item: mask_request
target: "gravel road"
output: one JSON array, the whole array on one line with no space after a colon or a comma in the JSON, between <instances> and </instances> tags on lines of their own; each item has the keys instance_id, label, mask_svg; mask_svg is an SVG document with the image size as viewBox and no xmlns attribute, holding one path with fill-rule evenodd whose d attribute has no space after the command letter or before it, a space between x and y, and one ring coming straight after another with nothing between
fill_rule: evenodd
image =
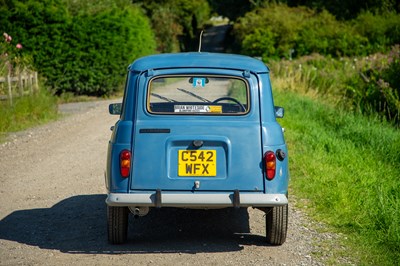
<instances>
[{"instance_id":1,"label":"gravel road","mask_svg":"<svg viewBox=\"0 0 400 266\"><path fill-rule=\"evenodd\" d=\"M104 177L107 144L110 134L110 127L118 118L107 113L109 101L96 102L64 105L59 109L67 115L60 120L46 125L10 135L7 142L0 145L0 265L200 265L324 265L324 261L330 256L327 250L321 250L321 243L337 239L334 234L317 232L318 224L310 221L301 211L290 206L290 218L287 243L279 247L269 246L264 243L265 227L263 213L257 209L225 210L185 210L164 208L151 211L149 215L142 218L130 221L128 244L112 246L108 244L106 234L106 215ZM317 259L313 254L320 254Z\"/></svg>"}]
</instances>

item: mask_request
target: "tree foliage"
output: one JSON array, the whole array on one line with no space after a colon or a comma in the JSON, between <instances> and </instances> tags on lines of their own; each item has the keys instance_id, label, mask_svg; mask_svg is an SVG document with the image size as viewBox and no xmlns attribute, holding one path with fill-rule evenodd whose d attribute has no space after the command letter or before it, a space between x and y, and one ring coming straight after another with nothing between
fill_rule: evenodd
<instances>
[{"instance_id":1,"label":"tree foliage","mask_svg":"<svg viewBox=\"0 0 400 266\"><path fill-rule=\"evenodd\" d=\"M368 11L362 13L356 18L350 22L353 26L356 32L364 36L368 39L368 51L384 51L392 45L400 43L400 15L393 12L382 14L374 14Z\"/></svg>"},{"instance_id":2,"label":"tree foliage","mask_svg":"<svg viewBox=\"0 0 400 266\"><path fill-rule=\"evenodd\" d=\"M235 23L233 32L237 43L240 48L238 52L254 56L260 56L265 60L273 58L288 58L316 53L337 57L344 56L364 55L389 49L393 45L400 42L400 16L394 13L389 13L382 15L375 15L369 12L361 13L356 19L349 21L341 21L325 10L320 12L306 7L291 7L281 4L273 4L249 12Z\"/></svg>"},{"instance_id":3,"label":"tree foliage","mask_svg":"<svg viewBox=\"0 0 400 266\"><path fill-rule=\"evenodd\" d=\"M340 19L352 19L356 17L361 13L368 11L375 13L400 12L400 3L395 0L351 0L347 1L327 0L287 0L287 4L290 6L298 6L300 5L309 7L318 10L322 10L324 9L328 11L336 17Z\"/></svg>"},{"instance_id":4,"label":"tree foliage","mask_svg":"<svg viewBox=\"0 0 400 266\"><path fill-rule=\"evenodd\" d=\"M75 94L98 95L109 94L117 89L124 79L124 74L129 63L137 57L154 52L155 42L148 20L139 10L126 1L124 6L122 0L114 4L109 0L99 1L104 5L88 5L89 7L96 6L96 9L85 9L82 2L69 1L68 5L61 0L24 1L20 0L8 0L1 8L0 12L6 15L0 19L3 30L18 37L20 42L25 44L24 48L32 55L34 66L46 80L46 84L58 94L65 92L71 92Z\"/></svg>"},{"instance_id":5,"label":"tree foliage","mask_svg":"<svg viewBox=\"0 0 400 266\"><path fill-rule=\"evenodd\" d=\"M133 3L141 6L152 20L154 31L159 44L159 48L161 52L175 52L178 44L180 45L178 51L194 51L197 47L199 33L210 16L210 7L207 0L161 0L157 1L153 0L146 1L140 0L133 0Z\"/></svg>"},{"instance_id":6,"label":"tree foliage","mask_svg":"<svg viewBox=\"0 0 400 266\"><path fill-rule=\"evenodd\" d=\"M161 52L176 52L180 51L180 47L179 38L183 33L183 27L178 22L177 16L172 11L170 7L160 7L152 12L151 19L157 42L157 50Z\"/></svg>"},{"instance_id":7,"label":"tree foliage","mask_svg":"<svg viewBox=\"0 0 400 266\"><path fill-rule=\"evenodd\" d=\"M226 16L235 21L234 34L237 52L268 58L278 58L305 55L313 53L335 56L360 55L386 50L392 45L400 42L400 34L399 3L394 0L355 0L338 2L333 0L158 0L97 0L80 1L74 0L0 0L0 30L15 37L15 43L23 43L23 53L33 60L33 65L46 80L47 84L59 93L72 91L77 94L102 95L112 92L122 81L125 68L131 61L140 56L154 52L156 48L160 52L197 51L199 33L209 18L211 13ZM147 17L141 11L146 11Z\"/></svg>"},{"instance_id":8,"label":"tree foliage","mask_svg":"<svg viewBox=\"0 0 400 266\"><path fill-rule=\"evenodd\" d=\"M238 18L243 16L256 8L277 3L286 4L291 7L305 6L318 11L326 10L337 18L340 19L352 19L356 17L361 13L368 11L377 14L377 13L398 12L400 11L400 2L395 0L351 0L347 1L329 0L208 0L213 12L226 17L234 21Z\"/></svg>"},{"instance_id":9,"label":"tree foliage","mask_svg":"<svg viewBox=\"0 0 400 266\"><path fill-rule=\"evenodd\" d=\"M208 0L209 3L212 9L212 11L220 15L228 18L233 21L234 21L238 18L243 16L246 13L252 10L256 6L252 4L252 1L246 0Z\"/></svg>"}]
</instances>

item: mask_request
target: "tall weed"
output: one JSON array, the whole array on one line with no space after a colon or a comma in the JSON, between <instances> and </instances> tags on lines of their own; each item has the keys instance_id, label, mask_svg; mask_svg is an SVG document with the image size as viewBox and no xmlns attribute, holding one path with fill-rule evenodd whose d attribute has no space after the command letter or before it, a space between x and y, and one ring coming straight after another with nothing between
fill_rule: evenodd
<instances>
[{"instance_id":1,"label":"tall weed","mask_svg":"<svg viewBox=\"0 0 400 266\"><path fill-rule=\"evenodd\" d=\"M400 74L400 46L394 46L390 52L386 54L376 54L364 57L344 58L338 58L326 57L316 54L305 56L295 60L270 61L269 65L275 80L280 82L280 87L315 97L334 104L334 105L360 113L371 115L377 114L399 126L400 112Z\"/></svg>"},{"instance_id":2,"label":"tall weed","mask_svg":"<svg viewBox=\"0 0 400 266\"><path fill-rule=\"evenodd\" d=\"M396 45L388 55L378 57L378 64L364 64L359 71L359 74L346 81L346 96L351 99L351 103L356 110L359 110L363 113L370 113L375 112L384 116L389 120L399 124L400 118L400 78L399 74L400 68L400 46Z\"/></svg>"}]
</instances>

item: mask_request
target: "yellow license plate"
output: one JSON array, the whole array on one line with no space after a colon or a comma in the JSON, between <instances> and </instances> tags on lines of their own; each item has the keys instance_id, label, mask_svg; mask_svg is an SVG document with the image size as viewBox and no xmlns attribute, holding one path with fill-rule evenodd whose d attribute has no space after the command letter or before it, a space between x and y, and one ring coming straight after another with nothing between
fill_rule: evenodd
<instances>
[{"instance_id":1,"label":"yellow license plate","mask_svg":"<svg viewBox=\"0 0 400 266\"><path fill-rule=\"evenodd\" d=\"M178 150L178 176L216 176L216 150Z\"/></svg>"}]
</instances>

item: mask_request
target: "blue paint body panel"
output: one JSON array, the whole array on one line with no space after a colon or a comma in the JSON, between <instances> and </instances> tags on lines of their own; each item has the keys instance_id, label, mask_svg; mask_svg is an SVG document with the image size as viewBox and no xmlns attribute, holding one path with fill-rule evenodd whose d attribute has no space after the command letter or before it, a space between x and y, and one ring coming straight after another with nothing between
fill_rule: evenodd
<instances>
[{"instance_id":1,"label":"blue paint body panel","mask_svg":"<svg viewBox=\"0 0 400 266\"><path fill-rule=\"evenodd\" d=\"M276 175L272 180L267 180L263 156L268 150L276 153L280 150L287 154L287 149L281 127L276 120L268 67L260 61L246 56L208 53L180 53L155 55L141 58L132 63L128 69L128 74L120 119L115 126L109 144L106 175L106 186L109 193L108 204L122 206L146 206L156 204L152 196L157 190L170 196L168 206L186 207L195 206L216 206L227 207L222 195L230 195L237 191L246 201L245 206L254 206L263 207L287 204L287 197L289 176L287 156L280 160L276 159ZM168 85L163 79L188 76L199 80L199 92L213 82L214 77L243 82L247 91L242 109L236 104L228 101L223 103L213 101L196 103L196 106L206 105L218 111L212 114L194 113L154 112L151 97L161 97L151 90L153 85L157 89L156 79ZM216 174L212 176L195 175L191 176L183 176L178 174L179 155L180 150L215 151L216 157ZM131 166L129 177L120 177L120 154L121 150L129 150L132 154ZM172 105L177 110L178 106L194 108L192 103L176 103L176 97L184 97L182 91L157 100L156 104L164 106ZM215 201L200 202L204 193L211 197L215 196ZM224 108L234 108L226 114ZM275 204L272 195L277 195ZM194 147L196 141L202 145ZM189 198L185 204L185 194ZM179 202L174 203L175 198L179 198ZM124 194L130 195L125 199Z\"/></svg>"}]
</instances>

